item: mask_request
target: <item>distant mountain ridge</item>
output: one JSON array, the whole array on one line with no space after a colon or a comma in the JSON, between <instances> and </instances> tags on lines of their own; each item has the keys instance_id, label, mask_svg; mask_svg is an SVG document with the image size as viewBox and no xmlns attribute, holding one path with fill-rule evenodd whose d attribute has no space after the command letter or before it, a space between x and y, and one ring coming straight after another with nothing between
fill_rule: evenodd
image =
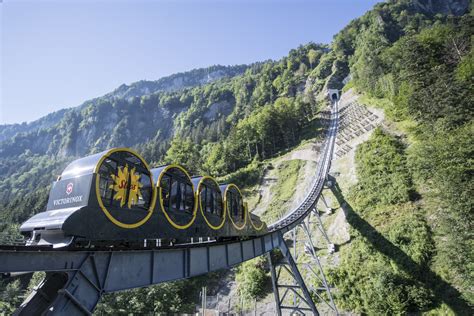
<instances>
[{"instance_id":1,"label":"distant mountain ridge","mask_svg":"<svg viewBox=\"0 0 474 316\"><path fill-rule=\"evenodd\" d=\"M83 102L80 106L58 110L38 119L28 123L25 122L21 123L0 125L0 142L4 141L13 137L19 133L27 133L49 128L59 123L66 113L71 109L80 110L85 106L106 100L128 99L153 94L159 92L171 92L194 87L213 82L223 78L231 78L243 74L245 70L250 66L246 65L238 65L230 66L215 65L205 68L194 69L186 72L173 74L153 81L143 80L129 84L122 84L113 91L102 96Z\"/></svg>"},{"instance_id":2,"label":"distant mountain ridge","mask_svg":"<svg viewBox=\"0 0 474 316\"><path fill-rule=\"evenodd\" d=\"M456 15L460 15L464 14L469 6L469 0L414 0L413 4L418 10L423 12L427 14L441 14L450 15L448 14Z\"/></svg>"},{"instance_id":3,"label":"distant mountain ridge","mask_svg":"<svg viewBox=\"0 0 474 316\"><path fill-rule=\"evenodd\" d=\"M102 98L111 99L121 98L128 99L128 98L151 94L158 92L171 92L180 90L186 88L193 87L205 84L224 78L230 78L241 74L250 66L246 65L225 66L217 65L216 65L205 68L194 69L190 71L175 74L161 78L155 81L150 81L142 80L129 85L123 84L112 92L103 96Z\"/></svg>"},{"instance_id":4,"label":"distant mountain ridge","mask_svg":"<svg viewBox=\"0 0 474 316\"><path fill-rule=\"evenodd\" d=\"M64 115L69 109L62 109L46 115L34 121L28 123L24 122L22 123L8 124L0 125L0 143L5 140L11 138L19 133L26 133L32 131L41 129L48 128L58 123Z\"/></svg>"}]
</instances>

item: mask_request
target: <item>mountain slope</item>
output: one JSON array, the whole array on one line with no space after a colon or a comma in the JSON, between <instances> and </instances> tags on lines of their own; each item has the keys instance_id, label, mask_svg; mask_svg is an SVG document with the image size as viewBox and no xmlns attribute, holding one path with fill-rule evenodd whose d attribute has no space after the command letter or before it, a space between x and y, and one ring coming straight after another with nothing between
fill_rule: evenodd
<instances>
[{"instance_id":1,"label":"mountain slope","mask_svg":"<svg viewBox=\"0 0 474 316\"><path fill-rule=\"evenodd\" d=\"M351 23L335 36L331 46L310 44L294 49L282 60L250 65L242 75L177 90L173 78L167 86L144 82L121 87L112 93L65 112L57 123L17 135L0 143L0 197L3 204L0 209L0 230L16 232L15 225L44 208L50 182L71 159L114 146L133 146L153 165L174 161L185 164L195 173L228 175L225 179L247 187L257 184L262 170L261 161L291 149L307 136L309 129L315 137L314 118L321 109L326 88L353 88L361 95L360 102L385 111L385 120L368 141L358 145L352 155L355 169L348 170L358 181L335 192L335 198L344 209L351 241L339 245L340 264L331 269L330 280L337 287L336 304L344 311L371 315L419 313L472 315L473 294L472 263L474 259L472 237L472 155L473 48L471 40L474 22L467 1L404 0L384 2ZM158 312L144 300L144 292L139 290L117 295L118 300L110 299L101 308L113 313L114 308L132 307L144 313ZM342 81L349 75L353 79L345 85Z\"/></svg>"},{"instance_id":2,"label":"mountain slope","mask_svg":"<svg viewBox=\"0 0 474 316\"><path fill-rule=\"evenodd\" d=\"M205 84L224 78L231 78L243 74L248 67L247 65L226 66L216 65L206 68L195 69L187 72L175 74L161 78L155 81L148 81L144 80L133 83L129 85L123 84L112 92L100 97L85 102L80 106L74 109L77 111L89 105L106 100L111 101L119 99L128 99L161 92L172 92L188 88L196 87ZM66 113L71 112L67 109L62 109L32 122L28 123L0 125L0 142L10 139L19 133L27 133L49 128L59 123Z\"/></svg>"},{"instance_id":3,"label":"mountain slope","mask_svg":"<svg viewBox=\"0 0 474 316\"><path fill-rule=\"evenodd\" d=\"M344 88L353 87L364 96L363 103L384 109L386 116L385 126L355 150L355 172L358 182L339 196L351 228L351 243L341 249L341 265L335 269L333 283L342 292L336 297L339 305L348 310L369 314L390 313L430 312L437 314L471 315L474 298L471 288L474 283L471 264L474 260L472 198L472 161L473 149L468 140L472 138L473 110L473 50L471 38L474 31L474 20L467 1L389 1L378 5L362 17L353 21L336 36L333 47L336 53L348 62L353 80Z\"/></svg>"}]
</instances>

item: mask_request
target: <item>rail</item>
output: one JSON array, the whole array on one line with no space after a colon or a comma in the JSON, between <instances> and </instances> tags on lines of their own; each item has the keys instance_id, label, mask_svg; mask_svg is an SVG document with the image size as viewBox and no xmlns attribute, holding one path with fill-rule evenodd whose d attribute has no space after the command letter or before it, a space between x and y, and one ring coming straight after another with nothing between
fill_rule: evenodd
<instances>
[{"instance_id":1,"label":"rail","mask_svg":"<svg viewBox=\"0 0 474 316\"><path fill-rule=\"evenodd\" d=\"M333 103L331 111L331 121L323 148L323 152L321 160L317 167L313 183L309 192L301 204L282 218L269 226L269 231L275 231L280 230L284 233L290 230L302 221L314 207L318 200L330 169L334 148L335 140L337 132L338 114L338 103L337 101Z\"/></svg>"}]
</instances>

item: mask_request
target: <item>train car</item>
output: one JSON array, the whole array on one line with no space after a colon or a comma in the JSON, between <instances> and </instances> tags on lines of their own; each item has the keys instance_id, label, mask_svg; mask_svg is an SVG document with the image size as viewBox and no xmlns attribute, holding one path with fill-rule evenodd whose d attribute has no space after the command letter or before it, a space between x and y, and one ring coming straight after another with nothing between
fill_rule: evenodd
<instances>
[{"instance_id":1,"label":"train car","mask_svg":"<svg viewBox=\"0 0 474 316\"><path fill-rule=\"evenodd\" d=\"M248 211L237 186L233 184L221 186L212 178L207 176L192 179L184 168L178 165L168 165L150 170L145 160L133 151L125 148L116 148L79 159L69 164L58 179L52 185L46 211L38 214L26 221L20 228L21 233L28 237L28 245L53 245L54 247L94 245L109 246L142 244L145 239L160 239L184 242L191 239L211 237L220 238L240 238L267 233L266 225Z\"/></svg>"},{"instance_id":2,"label":"train car","mask_svg":"<svg viewBox=\"0 0 474 316\"><path fill-rule=\"evenodd\" d=\"M127 240L143 238L143 227L151 218L155 208L156 196L156 191L149 167L143 159L136 153L126 148L116 148L76 160L67 166L57 181L52 184L46 211L38 214L26 221L20 228L21 233L29 237L32 244L52 244L56 246L63 246L69 244L74 240L87 242L92 241Z\"/></svg>"},{"instance_id":3,"label":"train car","mask_svg":"<svg viewBox=\"0 0 474 316\"><path fill-rule=\"evenodd\" d=\"M266 225L256 216L249 213L247 205L243 202L243 198L238 187L234 184L219 185L216 180L208 176L194 178L193 180L196 186L196 192L198 207L201 213L201 218L198 220L204 220L204 223L199 223L201 227L207 227L206 236L225 238L236 236L257 236L267 231Z\"/></svg>"},{"instance_id":4,"label":"train car","mask_svg":"<svg viewBox=\"0 0 474 316\"><path fill-rule=\"evenodd\" d=\"M200 235L199 226L194 225L198 215L197 210L197 206L194 191L194 186L188 173L184 168L178 165L166 165L151 170L157 190L157 198L156 215L157 221L156 225L160 227L160 238L171 238L178 241L193 237Z\"/></svg>"},{"instance_id":5,"label":"train car","mask_svg":"<svg viewBox=\"0 0 474 316\"><path fill-rule=\"evenodd\" d=\"M219 185L215 179L209 176L202 177L196 177L192 179L195 186L196 199L200 216L200 225L206 228L206 236L223 236L227 235L226 226L227 219L225 210Z\"/></svg>"}]
</instances>

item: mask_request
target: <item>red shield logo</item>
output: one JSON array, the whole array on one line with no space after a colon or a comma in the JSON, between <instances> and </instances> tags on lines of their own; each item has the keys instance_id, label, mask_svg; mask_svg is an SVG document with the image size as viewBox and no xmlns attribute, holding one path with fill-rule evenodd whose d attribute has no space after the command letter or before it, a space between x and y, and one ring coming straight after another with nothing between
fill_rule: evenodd
<instances>
[{"instance_id":1,"label":"red shield logo","mask_svg":"<svg viewBox=\"0 0 474 316\"><path fill-rule=\"evenodd\" d=\"M71 194L73 190L73 183L69 183L67 184L66 193L67 195Z\"/></svg>"}]
</instances>

